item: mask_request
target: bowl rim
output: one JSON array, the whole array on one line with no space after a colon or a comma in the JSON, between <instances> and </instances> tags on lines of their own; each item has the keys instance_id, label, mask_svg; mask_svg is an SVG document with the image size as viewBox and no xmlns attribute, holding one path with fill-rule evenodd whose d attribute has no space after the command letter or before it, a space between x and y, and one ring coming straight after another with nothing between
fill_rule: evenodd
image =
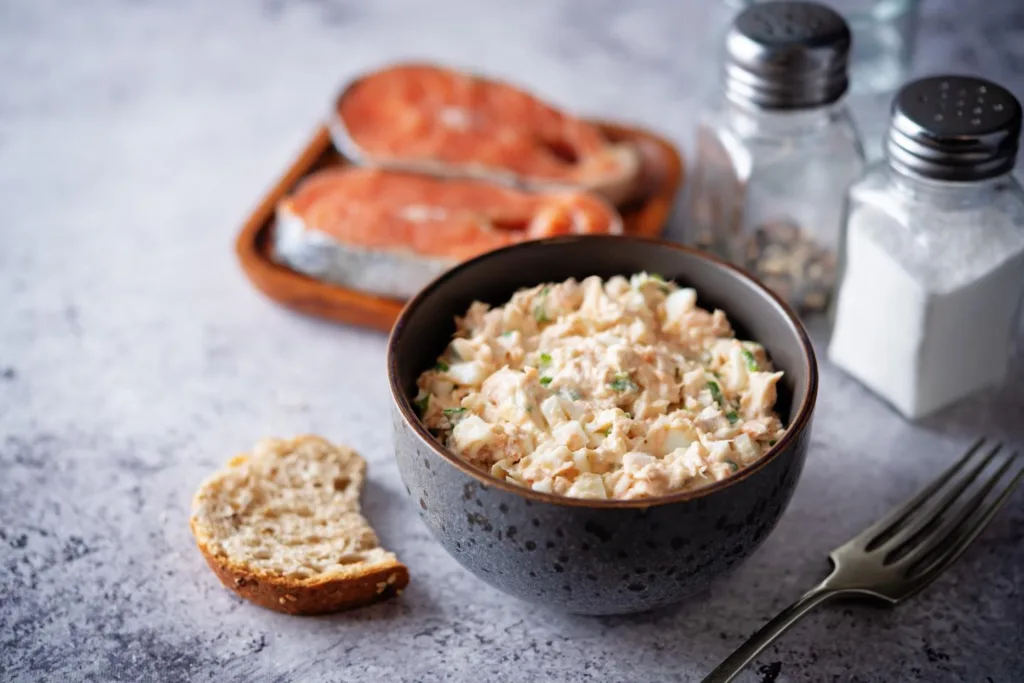
<instances>
[{"instance_id":1,"label":"bowl rim","mask_svg":"<svg viewBox=\"0 0 1024 683\"><path fill-rule=\"evenodd\" d=\"M572 235L533 240L493 250L458 264L430 282L406 303L391 331L387 345L387 373L392 400L403 420L423 444L449 464L487 487L494 487L533 501L557 505L602 509L646 509L657 506L696 500L723 490L761 470L786 450L807 427L816 403L819 379L816 356L813 345L804 327L790 306L748 272L704 251L661 239L630 235ZM463 271L517 250L542 249L554 244L564 244L598 240L616 242L647 243L660 248L674 250L706 261L731 273L751 285L772 303L796 332L803 353L806 375L804 398L779 441L755 463L721 480L700 488L640 499L584 499L536 491L509 483L473 466L445 448L428 432L398 382L396 346L413 311L446 281Z\"/></svg>"}]
</instances>

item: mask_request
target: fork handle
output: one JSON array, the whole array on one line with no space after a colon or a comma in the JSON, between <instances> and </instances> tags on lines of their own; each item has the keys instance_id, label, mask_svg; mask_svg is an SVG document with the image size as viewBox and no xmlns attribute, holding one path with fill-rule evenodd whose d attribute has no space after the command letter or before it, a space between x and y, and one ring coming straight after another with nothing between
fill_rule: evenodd
<instances>
[{"instance_id":1,"label":"fork handle","mask_svg":"<svg viewBox=\"0 0 1024 683\"><path fill-rule=\"evenodd\" d=\"M780 613L754 634L708 675L701 683L728 683L737 675L764 649L812 609L844 592L820 583Z\"/></svg>"}]
</instances>

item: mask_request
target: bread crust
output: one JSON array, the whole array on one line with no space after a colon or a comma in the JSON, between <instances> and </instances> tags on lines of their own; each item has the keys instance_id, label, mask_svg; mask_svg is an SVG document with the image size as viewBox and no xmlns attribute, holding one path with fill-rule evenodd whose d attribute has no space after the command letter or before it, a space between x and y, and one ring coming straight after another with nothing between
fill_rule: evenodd
<instances>
[{"instance_id":1,"label":"bread crust","mask_svg":"<svg viewBox=\"0 0 1024 683\"><path fill-rule=\"evenodd\" d=\"M196 535L198 546L208 564L223 585L247 600L266 609L293 615L314 615L338 612L380 602L401 594L409 580L408 570L402 563L396 562L376 567L367 573L356 577L330 577L298 581L254 571L212 553L207 545ZM197 533L193 522L193 533Z\"/></svg>"}]
</instances>

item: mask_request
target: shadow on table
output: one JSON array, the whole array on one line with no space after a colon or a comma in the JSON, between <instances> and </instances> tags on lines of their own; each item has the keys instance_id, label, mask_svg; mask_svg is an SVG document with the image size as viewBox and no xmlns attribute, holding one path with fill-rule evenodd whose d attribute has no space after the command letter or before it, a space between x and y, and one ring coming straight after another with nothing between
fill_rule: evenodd
<instances>
[{"instance_id":1,"label":"shadow on table","mask_svg":"<svg viewBox=\"0 0 1024 683\"><path fill-rule=\"evenodd\" d=\"M916 423L922 428L945 436L962 437L968 442L981 435L1004 440L1020 449L1024 442L1024 362L1011 369L1002 387L984 390Z\"/></svg>"}]
</instances>

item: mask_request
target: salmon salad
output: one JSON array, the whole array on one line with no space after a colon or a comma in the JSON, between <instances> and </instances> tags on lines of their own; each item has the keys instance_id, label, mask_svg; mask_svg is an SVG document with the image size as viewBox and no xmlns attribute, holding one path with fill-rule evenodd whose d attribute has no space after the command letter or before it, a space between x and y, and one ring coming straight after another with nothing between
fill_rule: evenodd
<instances>
[{"instance_id":1,"label":"salmon salad","mask_svg":"<svg viewBox=\"0 0 1024 683\"><path fill-rule=\"evenodd\" d=\"M535 491L585 499L643 499L694 489L726 478L761 459L786 430L775 409L777 386L784 373L775 370L760 343L738 340L724 311L699 308L696 292L649 272L629 276L543 284L516 292L508 303L495 307L476 301L456 323L456 333L434 366L419 377L416 405L425 426L456 456L499 479Z\"/></svg>"}]
</instances>

